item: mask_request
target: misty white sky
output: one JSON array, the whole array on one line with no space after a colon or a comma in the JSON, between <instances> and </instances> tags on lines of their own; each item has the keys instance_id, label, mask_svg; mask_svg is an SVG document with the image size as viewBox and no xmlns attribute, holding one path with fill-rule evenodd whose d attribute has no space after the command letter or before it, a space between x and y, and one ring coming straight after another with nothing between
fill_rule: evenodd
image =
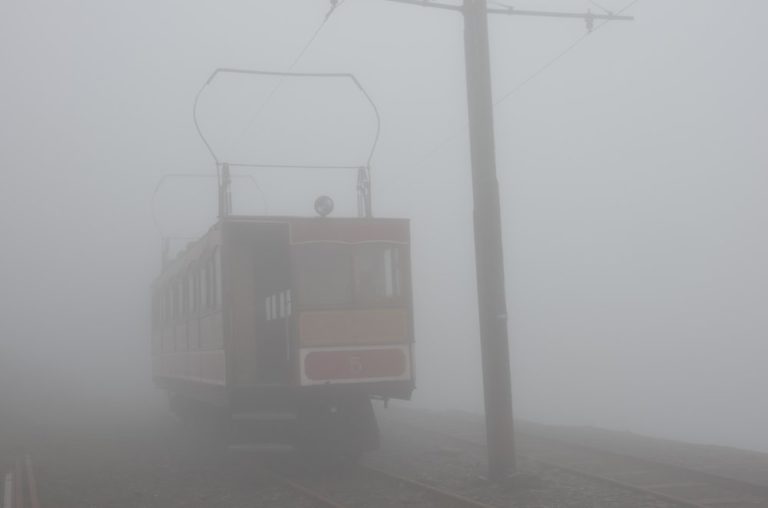
<instances>
[{"instance_id":1,"label":"misty white sky","mask_svg":"<svg viewBox=\"0 0 768 508\"><path fill-rule=\"evenodd\" d=\"M760 0L639 0L628 12L638 20L606 25L496 107L498 168L503 207L516 410L520 416L548 422L593 425L671 437L768 450L765 359L768 354L768 203L768 73L765 62L767 3ZM195 93L216 66L286 70L329 9L325 0L259 0L220 2L144 1L131 2L6 0L0 4L0 239L0 367L6 391L43 395L48 402L74 398L78 390L116 394L111 404L148 389L148 289L159 263L159 235L152 221L151 198L163 173L213 172L209 156L194 130L190 114ZM418 404L481 410L465 102L462 26L460 15L376 0L347 0L332 16L295 70L355 73L377 103L382 117L381 141L374 159L375 214L412 218L417 331ZM583 21L498 17L490 22L495 97L502 97L584 34ZM254 128L258 134L303 118L352 130L327 145L308 142L321 156L358 158L373 123L356 98L332 107L331 95L322 95L317 115L285 97L283 122ZM166 234L201 233L214 214L213 188L170 181L157 196ZM271 210L299 196L305 214L324 183L302 175L266 196ZM519 0L518 8L598 10L586 0ZM241 88L226 100L244 99L246 111L256 111L265 93ZM242 183L241 203L259 210L263 197ZM308 144L282 147L283 153L305 157ZM600 5L617 11L629 0L601 0ZM263 155L258 135L242 142ZM181 209L190 211L185 224L175 223Z\"/></svg>"}]
</instances>

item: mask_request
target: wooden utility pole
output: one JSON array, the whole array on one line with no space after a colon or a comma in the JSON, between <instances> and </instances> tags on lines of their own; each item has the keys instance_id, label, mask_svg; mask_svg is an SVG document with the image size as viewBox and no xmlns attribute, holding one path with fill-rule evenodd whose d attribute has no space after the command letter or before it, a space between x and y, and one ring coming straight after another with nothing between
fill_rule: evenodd
<instances>
[{"instance_id":1,"label":"wooden utility pole","mask_svg":"<svg viewBox=\"0 0 768 508\"><path fill-rule=\"evenodd\" d=\"M395 2L458 11L464 15L465 62L474 209L474 225L478 302L483 370L483 378L489 478L500 483L516 472L513 436L512 402L502 235L499 191L496 174L495 145L490 57L487 20L489 13L501 14L585 19L588 31L592 29L594 20L629 20L634 18L615 14L571 13L520 10L509 7L488 8L486 0L464 0L462 5L442 3L430 0L388 0Z\"/></svg>"},{"instance_id":2,"label":"wooden utility pole","mask_svg":"<svg viewBox=\"0 0 768 508\"><path fill-rule=\"evenodd\" d=\"M500 203L496 168L491 75L487 19L485 0L464 0L464 33L466 69L466 79L473 189L475 251L484 394L486 432L487 436L489 478L498 481L507 475L515 472L510 366L509 353Z\"/></svg>"}]
</instances>

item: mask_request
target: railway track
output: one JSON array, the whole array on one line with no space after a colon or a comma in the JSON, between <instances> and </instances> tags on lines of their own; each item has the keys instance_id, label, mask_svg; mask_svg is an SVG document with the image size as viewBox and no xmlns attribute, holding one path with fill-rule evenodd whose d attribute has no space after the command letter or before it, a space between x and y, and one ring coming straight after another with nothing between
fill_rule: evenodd
<instances>
[{"instance_id":1,"label":"railway track","mask_svg":"<svg viewBox=\"0 0 768 508\"><path fill-rule=\"evenodd\" d=\"M516 443L519 454L530 461L551 468L564 471L691 508L768 508L768 487L683 467L575 444L560 440L518 432ZM482 429L475 423L442 420L430 422L398 415L392 421L398 425L407 425L423 431L437 433L443 436L485 451Z\"/></svg>"},{"instance_id":2,"label":"railway track","mask_svg":"<svg viewBox=\"0 0 768 508\"><path fill-rule=\"evenodd\" d=\"M493 508L493 507L428 484L373 467L360 465L345 471L341 476L309 474L299 471L287 471L283 469L269 469L268 474L289 488L303 495L324 508L347 508L353 506L381 507L398 506L453 508Z\"/></svg>"},{"instance_id":3,"label":"railway track","mask_svg":"<svg viewBox=\"0 0 768 508\"><path fill-rule=\"evenodd\" d=\"M758 508L768 508L768 488L759 485L679 466L618 453L552 440L550 444L542 443L546 438L539 438L539 451L526 449L527 455L540 463L572 472L584 476L588 476L632 490L651 494L685 506L696 508L739 508L743 507ZM542 444L549 449L560 448L559 452L547 453Z\"/></svg>"},{"instance_id":4,"label":"railway track","mask_svg":"<svg viewBox=\"0 0 768 508\"><path fill-rule=\"evenodd\" d=\"M320 506L327 508L346 508L345 505L339 503L329 497L322 492L314 488L306 486L299 480L294 479L289 475L273 470L266 471L273 479L314 502Z\"/></svg>"}]
</instances>

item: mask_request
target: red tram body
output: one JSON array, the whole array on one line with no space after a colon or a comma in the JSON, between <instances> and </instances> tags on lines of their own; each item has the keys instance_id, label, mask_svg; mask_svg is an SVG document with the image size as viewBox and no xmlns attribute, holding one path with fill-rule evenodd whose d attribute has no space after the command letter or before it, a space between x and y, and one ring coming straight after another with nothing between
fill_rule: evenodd
<instances>
[{"instance_id":1,"label":"red tram body","mask_svg":"<svg viewBox=\"0 0 768 508\"><path fill-rule=\"evenodd\" d=\"M153 286L153 376L157 384L170 392L172 400L215 408L229 417L261 421L284 418L296 422L292 436L300 442L320 441L358 452L377 447L378 435L370 399L409 399L414 386L413 359L413 324L410 267L410 223L405 219L224 216L203 236L166 264Z\"/></svg>"}]
</instances>

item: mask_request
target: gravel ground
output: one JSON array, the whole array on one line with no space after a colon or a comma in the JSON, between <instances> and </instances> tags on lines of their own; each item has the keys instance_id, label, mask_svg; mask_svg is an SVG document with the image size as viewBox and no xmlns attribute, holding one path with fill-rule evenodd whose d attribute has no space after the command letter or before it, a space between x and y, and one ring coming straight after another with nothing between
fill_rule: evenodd
<instances>
[{"instance_id":1,"label":"gravel ground","mask_svg":"<svg viewBox=\"0 0 768 508\"><path fill-rule=\"evenodd\" d=\"M629 507L670 508L678 506L659 499L618 488L580 476L522 461L517 466L522 475L518 485L503 487L492 484L485 480L485 459L482 448L444 436L397 423L380 412L380 419L382 430L382 450L367 457L366 462L382 469L398 473L494 506L527 508L540 507Z\"/></svg>"},{"instance_id":2,"label":"gravel ground","mask_svg":"<svg viewBox=\"0 0 768 508\"><path fill-rule=\"evenodd\" d=\"M179 425L171 416L160 413L153 419L102 419L98 424L55 426L30 422L13 426L4 425L0 431L0 453L6 463L22 449L31 454L34 462L42 507L76 508L223 507L310 507L314 504L304 496L274 482L257 461L228 456L219 443Z\"/></svg>"},{"instance_id":3,"label":"gravel ground","mask_svg":"<svg viewBox=\"0 0 768 508\"><path fill-rule=\"evenodd\" d=\"M761 485L768 487L768 453L764 453L722 446L696 444L656 438L631 433L584 427L571 428L528 423L520 427L520 430L532 435L557 439L570 443L587 446L599 449L693 469L725 477Z\"/></svg>"},{"instance_id":4,"label":"gravel ground","mask_svg":"<svg viewBox=\"0 0 768 508\"><path fill-rule=\"evenodd\" d=\"M439 508L464 507L464 503L454 503L443 498L437 498L433 493L418 487L378 473L363 467L350 466L339 470L289 472L288 476L295 479L302 484L345 506L365 508L394 508L398 507Z\"/></svg>"},{"instance_id":5,"label":"gravel ground","mask_svg":"<svg viewBox=\"0 0 768 508\"><path fill-rule=\"evenodd\" d=\"M161 408L146 408L138 413L78 414L68 421L3 419L0 428L0 469L23 450L31 453L35 464L42 503L46 507L119 507L292 507L301 508L315 506L311 500L276 481L264 469L265 464L287 464L284 458L233 455L226 452L222 440L182 425ZM674 504L537 464L522 462L519 469L526 473L521 484L513 487L499 487L484 480L485 458L481 447L437 433L398 423L384 411L380 414L382 433L382 449L364 459L369 464L405 477L412 478L490 505L502 507L627 507L672 508ZM355 468L340 471L292 470L291 475L299 474L299 480L347 506L373 508L407 506L412 508L445 506L420 489Z\"/></svg>"},{"instance_id":6,"label":"gravel ground","mask_svg":"<svg viewBox=\"0 0 768 508\"><path fill-rule=\"evenodd\" d=\"M525 422L516 422L516 446L520 456L535 458L550 464L565 464L575 469L639 486L648 486L661 493L701 504L721 503L768 507L768 487L765 474L768 463L768 455L746 450L693 444L596 429L547 426ZM414 425L417 428L435 429L444 435L461 437L477 444L484 443L484 423L481 415L456 411L436 413L399 405L379 416Z\"/></svg>"}]
</instances>

